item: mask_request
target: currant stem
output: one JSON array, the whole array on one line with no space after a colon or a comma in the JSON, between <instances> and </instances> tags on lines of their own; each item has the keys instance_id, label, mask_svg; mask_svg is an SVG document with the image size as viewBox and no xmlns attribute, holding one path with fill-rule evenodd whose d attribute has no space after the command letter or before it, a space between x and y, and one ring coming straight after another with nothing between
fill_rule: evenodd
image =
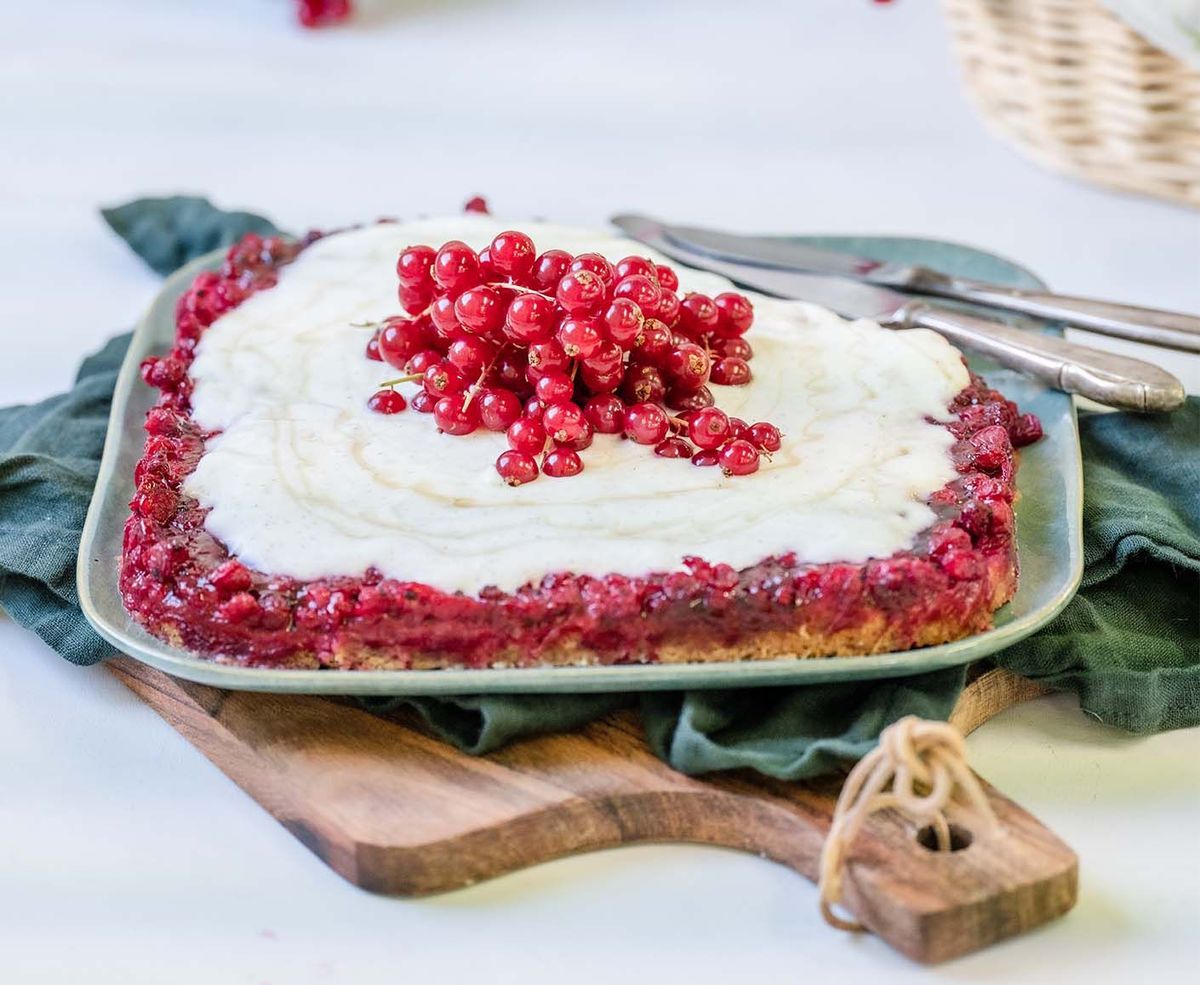
<instances>
[{"instance_id":1,"label":"currant stem","mask_svg":"<svg viewBox=\"0 0 1200 985\"><path fill-rule=\"evenodd\" d=\"M402 383L413 382L423 379L423 374L410 374L382 382L378 386L381 388L393 388L397 385Z\"/></svg>"},{"instance_id":2,"label":"currant stem","mask_svg":"<svg viewBox=\"0 0 1200 985\"><path fill-rule=\"evenodd\" d=\"M464 400L462 408L464 412L481 388L488 375L498 360L503 349L503 346L496 354L488 365L482 369L479 376L468 392Z\"/></svg>"}]
</instances>

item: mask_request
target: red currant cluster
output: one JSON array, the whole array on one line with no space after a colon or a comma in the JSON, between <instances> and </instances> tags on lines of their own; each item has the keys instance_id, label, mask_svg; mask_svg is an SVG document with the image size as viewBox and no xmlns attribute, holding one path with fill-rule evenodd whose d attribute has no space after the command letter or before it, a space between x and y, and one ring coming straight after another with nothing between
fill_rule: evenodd
<instances>
[{"instance_id":1,"label":"red currant cluster","mask_svg":"<svg viewBox=\"0 0 1200 985\"><path fill-rule=\"evenodd\" d=\"M301 25L307 28L316 28L330 25L347 19L352 12L351 0L299 0L298 7L298 17Z\"/></svg>"},{"instance_id":2,"label":"red currant cluster","mask_svg":"<svg viewBox=\"0 0 1200 985\"><path fill-rule=\"evenodd\" d=\"M750 301L738 293L678 295L679 278L671 268L634 255L614 264L596 252L574 256L557 249L538 254L529 235L506 230L479 253L460 241L406 248L398 257L399 301L410 317L391 317L376 326L366 354L407 374L384 384L369 400L370 409L387 414L403 411L409 403L394 387L407 381L422 384L410 403L418 411L432 413L440 431L463 436L481 427L506 432L510 449L498 457L496 470L512 486L535 480L540 473L555 477L576 475L584 468L579 453L592 443L594 433L621 434L667 458L687 458L699 466L719 465L728 476L756 472L761 457L780 448L780 431L768 422L749 425L718 410L708 384L741 385L750 382L752 349L743 337L754 319Z\"/></svg>"}]
</instances>

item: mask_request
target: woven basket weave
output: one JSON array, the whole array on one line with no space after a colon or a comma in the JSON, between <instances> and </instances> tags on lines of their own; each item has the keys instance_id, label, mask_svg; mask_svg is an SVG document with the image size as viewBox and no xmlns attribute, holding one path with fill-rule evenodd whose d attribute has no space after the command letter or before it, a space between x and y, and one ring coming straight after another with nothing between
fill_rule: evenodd
<instances>
[{"instance_id":1,"label":"woven basket weave","mask_svg":"<svg viewBox=\"0 0 1200 985\"><path fill-rule=\"evenodd\" d=\"M1146 41L1093 0L942 0L970 97L986 119L1033 158L1052 168L1109 186L1200 206L1200 73Z\"/></svg>"}]
</instances>

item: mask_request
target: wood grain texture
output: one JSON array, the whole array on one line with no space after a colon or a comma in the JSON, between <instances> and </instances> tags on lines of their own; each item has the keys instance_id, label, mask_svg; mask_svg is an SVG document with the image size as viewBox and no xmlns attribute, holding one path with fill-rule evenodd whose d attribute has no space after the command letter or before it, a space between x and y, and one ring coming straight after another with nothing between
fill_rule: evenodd
<instances>
[{"instance_id":1,"label":"wood grain texture","mask_svg":"<svg viewBox=\"0 0 1200 985\"><path fill-rule=\"evenodd\" d=\"M564 855L637 842L690 842L731 847L766 856L813 879L842 778L807 783L775 781L744 770L694 779L673 771L651 753L632 713L613 714L577 732L524 739L486 757L469 757L427 734L414 717L375 715L349 703L325 698L226 691L173 678L126 658L111 662L113 672L318 856L348 880L370 891L413 896L442 892ZM1070 849L1026 812L988 787L988 795L1004 829L998 836L977 836L966 850L940 854L921 847L907 821L889 812L873 816L848 855L845 901L860 921L898 949L921 962L942 961L1028 929L1066 912L1075 901L1077 861ZM1002 708L1035 693L1002 671L991 671L968 687L954 717L968 731ZM971 832L973 819L964 808L953 820Z\"/></svg>"}]
</instances>

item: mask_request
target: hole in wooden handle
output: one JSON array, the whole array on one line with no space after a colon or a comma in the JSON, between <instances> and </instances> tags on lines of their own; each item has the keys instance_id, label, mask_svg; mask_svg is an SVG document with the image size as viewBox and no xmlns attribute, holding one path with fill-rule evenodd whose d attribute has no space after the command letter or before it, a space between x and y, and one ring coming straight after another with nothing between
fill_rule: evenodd
<instances>
[{"instance_id":1,"label":"hole in wooden handle","mask_svg":"<svg viewBox=\"0 0 1200 985\"><path fill-rule=\"evenodd\" d=\"M948 826L949 836L948 852L954 852L964 850L972 844L974 837L971 831L951 822ZM920 828L915 835L915 839L920 846L931 851L941 851L935 827L931 824Z\"/></svg>"}]
</instances>

